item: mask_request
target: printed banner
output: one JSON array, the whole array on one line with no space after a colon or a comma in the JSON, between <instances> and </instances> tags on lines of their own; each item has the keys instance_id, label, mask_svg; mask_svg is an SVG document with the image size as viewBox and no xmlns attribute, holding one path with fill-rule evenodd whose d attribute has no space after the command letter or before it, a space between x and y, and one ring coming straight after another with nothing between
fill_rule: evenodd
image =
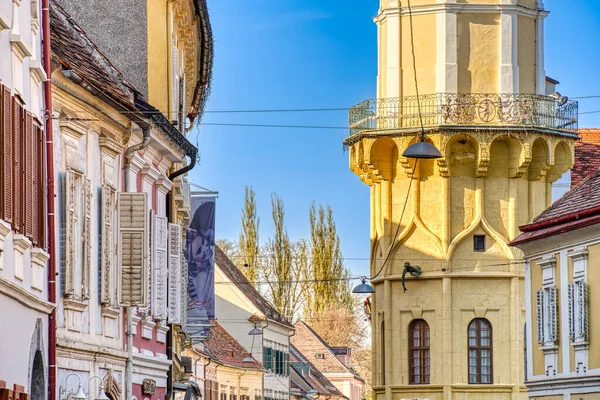
<instances>
[{"instance_id":1,"label":"printed banner","mask_svg":"<svg viewBox=\"0 0 600 400\"><path fill-rule=\"evenodd\" d=\"M192 194L191 201L192 218L187 231L186 254L188 264L187 323L187 330L193 342L199 342L207 336L211 323L215 316L214 273L215 220L216 197L198 196Z\"/></svg>"}]
</instances>

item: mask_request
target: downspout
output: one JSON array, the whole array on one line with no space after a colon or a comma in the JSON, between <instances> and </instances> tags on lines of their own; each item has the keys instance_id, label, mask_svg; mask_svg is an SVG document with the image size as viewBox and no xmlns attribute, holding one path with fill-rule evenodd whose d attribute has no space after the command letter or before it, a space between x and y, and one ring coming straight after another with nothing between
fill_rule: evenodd
<instances>
[{"instance_id":1,"label":"downspout","mask_svg":"<svg viewBox=\"0 0 600 400\"><path fill-rule=\"evenodd\" d=\"M126 364L126 400L131 400L133 396L132 392L133 380L133 332L132 321L133 307L129 306L126 309L126 347L128 357ZM124 157L124 168L126 168L130 162L130 159L134 152L142 150L148 146L151 136L151 126L141 120L131 120L143 129L143 138L142 142L131 146L125 150ZM129 171L126 171L124 175L125 191L129 192Z\"/></svg>"},{"instance_id":2,"label":"downspout","mask_svg":"<svg viewBox=\"0 0 600 400\"><path fill-rule=\"evenodd\" d=\"M53 110L52 101L51 62L49 0L42 0L42 50L43 64L46 77L44 84L45 120L46 148L47 188L47 206L48 246L49 259L48 266L48 302L56 304L56 261L55 238L55 202L54 171L53 134L52 114ZM48 329L48 400L56 400L56 308L53 308L49 316Z\"/></svg>"}]
</instances>

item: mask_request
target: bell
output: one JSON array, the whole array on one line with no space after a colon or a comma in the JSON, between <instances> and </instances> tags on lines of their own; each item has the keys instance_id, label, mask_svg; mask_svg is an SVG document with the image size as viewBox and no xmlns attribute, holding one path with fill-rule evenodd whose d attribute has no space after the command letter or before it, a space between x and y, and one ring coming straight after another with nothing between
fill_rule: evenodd
<instances>
[{"instance_id":1,"label":"bell","mask_svg":"<svg viewBox=\"0 0 600 400\"><path fill-rule=\"evenodd\" d=\"M404 151L403 156L407 158L424 159L430 159L441 158L443 157L439 150L433 145L425 141L423 137L422 140L411 145Z\"/></svg>"},{"instance_id":2,"label":"bell","mask_svg":"<svg viewBox=\"0 0 600 400\"><path fill-rule=\"evenodd\" d=\"M356 286L352 291L352 293L359 294L370 294L375 292L374 288L369 284L366 283L366 279L362 279L362 283Z\"/></svg>"}]
</instances>

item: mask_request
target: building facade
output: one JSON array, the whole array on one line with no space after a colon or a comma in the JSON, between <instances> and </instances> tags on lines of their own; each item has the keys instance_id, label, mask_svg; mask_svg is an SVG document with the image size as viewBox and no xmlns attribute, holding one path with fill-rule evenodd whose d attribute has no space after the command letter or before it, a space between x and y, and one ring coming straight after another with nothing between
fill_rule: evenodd
<instances>
[{"instance_id":1,"label":"building facade","mask_svg":"<svg viewBox=\"0 0 600 400\"><path fill-rule=\"evenodd\" d=\"M58 275L60 284L57 318L58 378L58 393L60 400L77 391L79 386L92 397L103 388L111 400L130 398L164 399L167 394L172 361L167 352L169 324L180 324L184 319L184 306L181 294L185 292L182 240L184 226L177 224L187 215L184 204L170 203L176 184L182 187L182 166L186 159L195 159L197 150L171 121L144 100L134 86L129 83L65 9L53 2L51 9L53 72L52 76L55 124L55 166L57 189L57 245L61 268ZM127 327L126 310L131 311L131 325Z\"/></svg>"},{"instance_id":2,"label":"building facade","mask_svg":"<svg viewBox=\"0 0 600 400\"><path fill-rule=\"evenodd\" d=\"M203 398L207 400L257 400L261 399L263 377L265 372L261 363L254 358L215 320L206 340L199 345L186 350L184 354L190 358L193 366L192 379L198 383L203 392Z\"/></svg>"},{"instance_id":3,"label":"building facade","mask_svg":"<svg viewBox=\"0 0 600 400\"><path fill-rule=\"evenodd\" d=\"M361 400L361 395L364 382L361 376L352 369L350 364L351 356L351 349L347 347L331 347L306 323L302 321L298 321L294 326L296 330L296 334L292 338L292 342L295 348L322 373L327 380L332 383L343 396L350 400Z\"/></svg>"},{"instance_id":4,"label":"building facade","mask_svg":"<svg viewBox=\"0 0 600 400\"><path fill-rule=\"evenodd\" d=\"M48 391L49 345L48 341L49 315L55 307L49 302L46 210L46 141L45 130L46 118L43 83L47 79L42 64L42 35L41 22L42 10L40 1L5 1L0 4L0 100L0 309L4 318L0 333L0 397L16 399L45 399Z\"/></svg>"},{"instance_id":5,"label":"building facade","mask_svg":"<svg viewBox=\"0 0 600 400\"><path fill-rule=\"evenodd\" d=\"M185 173L194 168L198 150L185 139L185 134L194 127L194 123L201 115L208 95L212 68L212 33L205 0L120 1L115 0L82 2L69 0L60 0L60 4L84 27L88 36L102 51L116 68L122 72L122 78L134 85L138 96L149 106L142 106L152 124L178 137L176 146L184 151L173 158L168 156L170 149L159 146L134 155L126 167L132 183L125 189L147 193L149 207L155 210L156 218L168 217L168 221L185 228L179 233L183 244L190 213L189 188L185 182ZM144 387L148 387L154 396L162 396L163 386L168 397L173 396L176 388L183 388L175 382L185 385L188 377L180 356L185 347L185 297L187 281L181 278L186 275L185 260L182 255L177 261L183 264L182 276L169 276L169 285L176 280L179 290L169 287L169 304L182 303L176 313L182 312L180 317L168 318L163 311L154 312L152 300L148 307L135 310L133 317L133 348L138 350L134 358L135 395L147 397ZM148 286L152 292L152 278ZM98 14L106 15L101 19L97 18ZM155 382L160 389L153 390ZM161 379L152 379L159 374ZM147 371L137 375L137 371ZM165 370L168 375L163 379ZM155 299L151 293L149 299Z\"/></svg>"},{"instance_id":6,"label":"building facade","mask_svg":"<svg viewBox=\"0 0 600 400\"><path fill-rule=\"evenodd\" d=\"M282 400L289 399L290 393L290 337L293 333L294 327L265 299L259 293L243 274L223 252L219 247L215 245L215 303L217 320L255 359L260 360L266 370L263 382L263 393L258 395L267 400ZM253 334L249 333L254 330Z\"/></svg>"},{"instance_id":7,"label":"building facade","mask_svg":"<svg viewBox=\"0 0 600 400\"><path fill-rule=\"evenodd\" d=\"M295 400L306 399L312 399L325 398L333 400L348 400L348 398L332 383L321 372L305 355L292 345L290 353L291 371L290 379L292 383L291 398Z\"/></svg>"},{"instance_id":8,"label":"building facade","mask_svg":"<svg viewBox=\"0 0 600 400\"><path fill-rule=\"evenodd\" d=\"M600 271L597 266L600 259L600 239L598 235L600 216L598 209L600 198L600 173L597 169L542 213L530 224L521 227L522 234L511 243L524 251L527 262L525 288L525 297L527 314L525 335L526 381L530 398L538 400L587 399L600 399L600 322L598 308L600 304Z\"/></svg>"},{"instance_id":9,"label":"building facade","mask_svg":"<svg viewBox=\"0 0 600 400\"><path fill-rule=\"evenodd\" d=\"M525 320L525 285L521 251L508 245L518 234L518 226L528 223L551 203L551 185L573 165L573 146L577 125L577 104L557 95L546 96L547 81L544 70L544 20L547 14L541 1L525 0L470 2L419 0L410 1L382 0L377 17L379 52L378 60L377 99L368 100L350 109L350 135L345 142L349 149L350 168L371 190L371 284L376 288L372 300L373 385L375 398L468 399L526 399L523 369L523 331ZM441 151L441 159L415 159L402 156L410 145L423 139Z\"/></svg>"}]
</instances>

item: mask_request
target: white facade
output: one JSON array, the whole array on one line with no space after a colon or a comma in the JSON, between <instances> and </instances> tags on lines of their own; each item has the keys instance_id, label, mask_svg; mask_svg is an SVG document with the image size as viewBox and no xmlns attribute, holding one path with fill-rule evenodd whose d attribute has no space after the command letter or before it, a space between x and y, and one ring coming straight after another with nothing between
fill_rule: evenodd
<instances>
[{"instance_id":1,"label":"white facade","mask_svg":"<svg viewBox=\"0 0 600 400\"><path fill-rule=\"evenodd\" d=\"M220 266L215 261L215 304L216 310L215 314L219 322L255 359L265 363L263 351L267 348L276 349L285 353L289 354L290 342L290 335L294 328L263 314L260 309L237 288L235 283L225 275ZM271 399L288 399L290 395L290 380L289 373L277 373L270 369L264 374L263 397ZM262 328L263 335L251 335L247 334L255 327ZM252 322L257 317L263 321Z\"/></svg>"},{"instance_id":2,"label":"white facade","mask_svg":"<svg viewBox=\"0 0 600 400\"><path fill-rule=\"evenodd\" d=\"M48 315L54 307L48 302L47 269L48 255L45 250L45 243L39 243L36 247L26 235L17 233L15 227L0 219L0 308L4 321L0 327L0 355L3 360L0 364L0 382L6 389L28 394L31 399L46 399L48 379L47 373L48 365ZM30 112L39 126L43 127L44 108L42 83L45 79L41 61L41 7L39 1L1 1L0 9L0 83L9 103L11 98L17 98L25 111ZM8 134L1 125L0 132L3 144ZM0 174L6 174L3 164L0 168ZM2 116L6 121L10 124L10 117Z\"/></svg>"}]
</instances>

